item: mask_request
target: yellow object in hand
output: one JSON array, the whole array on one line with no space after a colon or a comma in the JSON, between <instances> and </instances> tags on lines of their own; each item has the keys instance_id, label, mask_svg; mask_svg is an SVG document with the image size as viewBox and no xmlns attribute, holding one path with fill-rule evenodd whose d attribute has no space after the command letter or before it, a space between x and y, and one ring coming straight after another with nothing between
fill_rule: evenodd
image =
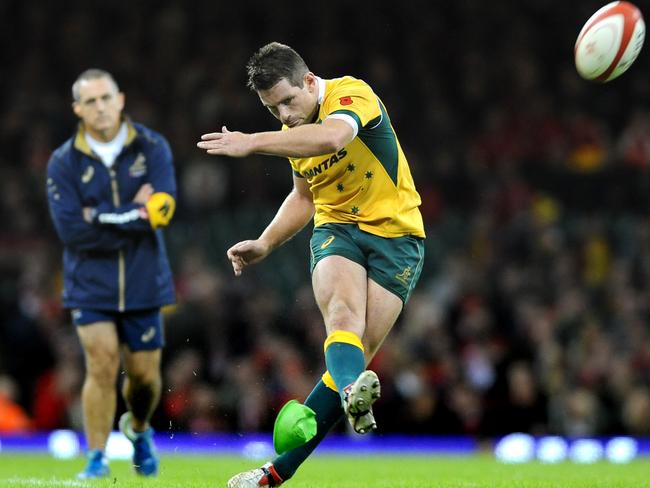
<instances>
[{"instance_id":1,"label":"yellow object in hand","mask_svg":"<svg viewBox=\"0 0 650 488\"><path fill-rule=\"evenodd\" d=\"M175 211L175 200L170 194L163 192L157 192L152 194L145 204L146 209L148 214L151 227L154 229L168 225Z\"/></svg>"}]
</instances>

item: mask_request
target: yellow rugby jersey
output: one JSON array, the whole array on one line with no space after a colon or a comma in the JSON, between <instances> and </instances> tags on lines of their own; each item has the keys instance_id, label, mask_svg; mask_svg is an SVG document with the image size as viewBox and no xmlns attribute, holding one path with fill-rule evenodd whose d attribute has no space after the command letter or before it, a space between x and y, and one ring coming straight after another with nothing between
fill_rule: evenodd
<instances>
[{"instance_id":1,"label":"yellow rugby jersey","mask_svg":"<svg viewBox=\"0 0 650 488\"><path fill-rule=\"evenodd\" d=\"M368 84L352 77L345 77L328 80L318 79L320 104L317 123L331 117L346 119L352 126L355 122L358 130L354 139L337 153L306 158L289 158L290 163L296 175L307 179L312 192L315 206L314 225L318 226L328 223L355 223L366 232L388 238L409 235L425 237L424 227L419 207L421 199L415 187L409 166L389 119L384 105Z\"/></svg>"}]
</instances>

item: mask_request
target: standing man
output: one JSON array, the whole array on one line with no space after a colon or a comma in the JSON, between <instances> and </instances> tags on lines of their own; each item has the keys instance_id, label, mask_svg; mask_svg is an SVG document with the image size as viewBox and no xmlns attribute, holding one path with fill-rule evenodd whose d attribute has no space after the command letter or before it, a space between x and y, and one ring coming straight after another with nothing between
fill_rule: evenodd
<instances>
[{"instance_id":1,"label":"standing man","mask_svg":"<svg viewBox=\"0 0 650 488\"><path fill-rule=\"evenodd\" d=\"M303 446L286 452L262 467L233 476L227 484L232 488L275 486L290 478L332 427L345 415L357 433L367 433L377 428L371 406L381 393L377 374L365 368L377 351L395 322L419 278L423 262L425 233L419 207L421 200L415 188L408 164L400 146L383 103L365 82L348 76L329 80L320 79L310 71L302 58L288 46L273 42L263 47L253 55L247 66L249 87L256 92L262 103L283 125L282 130L248 134L226 130L204 135L197 145L211 154L241 157L256 153L288 157L293 171L294 187L271 222L258 239L239 242L226 252L238 277L244 268L261 260L299 231L314 217L314 228L310 246L313 291L325 323L327 338L324 344L326 372L304 403L316 412L317 435Z\"/></svg>"},{"instance_id":2,"label":"standing man","mask_svg":"<svg viewBox=\"0 0 650 488\"><path fill-rule=\"evenodd\" d=\"M84 424L88 447L88 463L79 478L108 477L109 471L104 449L116 414L116 385L121 354L126 374L121 392L129 410L120 418L119 427L134 445L133 463L137 473L146 476L156 476L159 462L153 446L153 433L149 420L158 402L161 388L160 359L164 338L160 306L174 302L174 289L161 228L169 224L175 209L176 186L171 150L163 136L122 116L125 99L111 74L103 70L89 69L81 74L72 86L73 110L80 120L76 134L54 152L48 164L47 194L50 211L57 232L64 245L64 306L70 309L85 356L86 374L82 394Z\"/></svg>"}]
</instances>

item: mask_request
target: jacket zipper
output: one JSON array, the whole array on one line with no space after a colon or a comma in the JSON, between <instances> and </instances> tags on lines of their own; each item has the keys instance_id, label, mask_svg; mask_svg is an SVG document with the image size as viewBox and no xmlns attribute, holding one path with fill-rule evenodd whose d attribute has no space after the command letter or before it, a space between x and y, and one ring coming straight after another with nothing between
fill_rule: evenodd
<instances>
[{"instance_id":1,"label":"jacket zipper","mask_svg":"<svg viewBox=\"0 0 650 488\"><path fill-rule=\"evenodd\" d=\"M122 313L125 309L125 266L124 251L120 249L118 252L118 310ZM113 200L113 204L116 208L120 206L120 201L118 185L115 170L111 168L109 172L111 179L111 185Z\"/></svg>"}]
</instances>

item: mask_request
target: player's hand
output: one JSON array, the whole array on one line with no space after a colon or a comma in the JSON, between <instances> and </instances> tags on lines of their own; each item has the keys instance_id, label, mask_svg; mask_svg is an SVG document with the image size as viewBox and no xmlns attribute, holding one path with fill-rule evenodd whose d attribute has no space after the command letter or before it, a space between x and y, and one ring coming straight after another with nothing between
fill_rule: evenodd
<instances>
[{"instance_id":1,"label":"player's hand","mask_svg":"<svg viewBox=\"0 0 650 488\"><path fill-rule=\"evenodd\" d=\"M247 266L258 262L265 258L271 251L270 247L263 241L259 239L257 240L248 240L240 242L231 247L227 252L228 259L230 260L233 267L234 275L240 276L245 266Z\"/></svg>"},{"instance_id":2,"label":"player's hand","mask_svg":"<svg viewBox=\"0 0 650 488\"><path fill-rule=\"evenodd\" d=\"M153 186L149 183L145 183L140 187L133 200L133 202L143 205L145 205L151 196L154 192Z\"/></svg>"},{"instance_id":3,"label":"player's hand","mask_svg":"<svg viewBox=\"0 0 650 488\"><path fill-rule=\"evenodd\" d=\"M224 125L221 132L208 133L201 136L201 141L197 143L197 147L206 150L207 153L213 155L219 155L235 157L243 157L247 156L253 152L250 134L239 132L231 132Z\"/></svg>"}]
</instances>

